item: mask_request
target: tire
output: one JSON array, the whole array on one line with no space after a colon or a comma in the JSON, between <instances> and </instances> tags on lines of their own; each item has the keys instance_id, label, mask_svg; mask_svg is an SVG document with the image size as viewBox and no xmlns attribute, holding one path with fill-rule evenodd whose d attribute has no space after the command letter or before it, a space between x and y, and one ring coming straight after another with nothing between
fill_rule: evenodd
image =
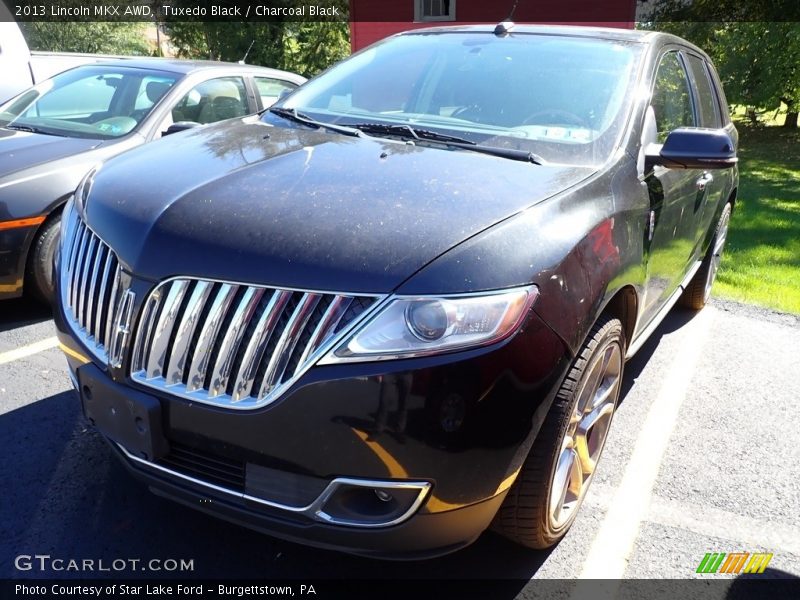
<instances>
[{"instance_id":1,"label":"tire","mask_svg":"<svg viewBox=\"0 0 800 600\"><path fill-rule=\"evenodd\" d=\"M30 250L27 264L25 289L35 298L43 303L52 304L54 297L54 259L60 236L60 230L61 214L56 214L49 217L40 228Z\"/></svg>"},{"instance_id":2,"label":"tire","mask_svg":"<svg viewBox=\"0 0 800 600\"><path fill-rule=\"evenodd\" d=\"M603 316L594 326L558 391L552 407L519 473L493 523L493 529L513 541L529 548L541 549L550 547L560 541L573 523L592 478L603 448L620 392L624 367L625 343L622 325L618 319ZM595 409L587 411L590 398ZM588 426L591 417L596 417L594 423ZM585 466L579 456L588 459ZM580 477L580 486L575 485Z\"/></svg>"},{"instance_id":3,"label":"tire","mask_svg":"<svg viewBox=\"0 0 800 600\"><path fill-rule=\"evenodd\" d=\"M700 267L680 297L680 305L693 310L700 310L706 305L710 297L710 292L716 277L727 237L732 208L731 203L726 203L716 227L715 233L707 253Z\"/></svg>"}]
</instances>

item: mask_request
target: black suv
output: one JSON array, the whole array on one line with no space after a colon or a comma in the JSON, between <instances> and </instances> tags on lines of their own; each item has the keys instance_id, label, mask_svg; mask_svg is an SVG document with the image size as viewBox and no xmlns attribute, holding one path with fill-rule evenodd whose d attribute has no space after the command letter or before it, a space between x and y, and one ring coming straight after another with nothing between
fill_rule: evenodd
<instances>
[{"instance_id":1,"label":"black suv","mask_svg":"<svg viewBox=\"0 0 800 600\"><path fill-rule=\"evenodd\" d=\"M85 412L129 469L158 492L194 508L291 540L373 556L430 556L460 549L490 526L528 547L545 547L558 541L571 525L595 472L619 397L624 366L677 300L697 310L705 304L719 264L737 189L736 135L715 70L702 50L668 34L606 29L505 25L412 31L373 45L306 84L262 114L186 132L113 158L82 182L64 213L56 323Z\"/></svg>"}]
</instances>

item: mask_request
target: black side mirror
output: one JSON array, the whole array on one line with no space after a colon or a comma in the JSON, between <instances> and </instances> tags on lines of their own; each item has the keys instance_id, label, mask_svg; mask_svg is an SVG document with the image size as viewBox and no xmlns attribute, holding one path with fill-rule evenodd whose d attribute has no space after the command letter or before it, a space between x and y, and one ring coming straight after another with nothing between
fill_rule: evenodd
<instances>
[{"instance_id":1,"label":"black side mirror","mask_svg":"<svg viewBox=\"0 0 800 600\"><path fill-rule=\"evenodd\" d=\"M670 168L703 169L722 169L734 166L738 161L734 142L725 129L678 128L671 132L663 145L651 144L645 149L646 170L650 170L654 165L661 165Z\"/></svg>"},{"instance_id":2,"label":"black side mirror","mask_svg":"<svg viewBox=\"0 0 800 600\"><path fill-rule=\"evenodd\" d=\"M162 135L162 137L168 135L181 132L190 129L200 126L201 124L196 122L188 121L180 121L172 124L168 128Z\"/></svg>"}]
</instances>

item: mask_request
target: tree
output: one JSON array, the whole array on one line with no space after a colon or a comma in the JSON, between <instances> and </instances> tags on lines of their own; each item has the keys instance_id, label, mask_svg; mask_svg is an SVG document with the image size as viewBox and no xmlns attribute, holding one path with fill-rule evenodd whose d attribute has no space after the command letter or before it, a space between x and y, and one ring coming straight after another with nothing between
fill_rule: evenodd
<instances>
[{"instance_id":1,"label":"tree","mask_svg":"<svg viewBox=\"0 0 800 600\"><path fill-rule=\"evenodd\" d=\"M797 11L797 3L789 4L785 0L738 2L731 0L696 0L692 3L681 0L661 0L643 23L643 27L676 33L707 51L718 69L728 98L733 103L776 110L783 103L787 108L785 127L797 127L800 104L800 22L787 20Z\"/></svg>"},{"instance_id":2,"label":"tree","mask_svg":"<svg viewBox=\"0 0 800 600\"><path fill-rule=\"evenodd\" d=\"M239 61L247 54L247 63L294 71L310 77L350 54L348 20L318 22L276 19L271 21L221 22L179 21L168 21L164 23L164 29L170 37L170 42L180 57L232 61ZM348 12L348 0L337 0L340 14L346 16Z\"/></svg>"},{"instance_id":3,"label":"tree","mask_svg":"<svg viewBox=\"0 0 800 600\"><path fill-rule=\"evenodd\" d=\"M145 37L146 24L123 22L71 22L37 21L20 24L29 46L33 50L65 52L95 53L129 55L149 55L151 51Z\"/></svg>"}]
</instances>

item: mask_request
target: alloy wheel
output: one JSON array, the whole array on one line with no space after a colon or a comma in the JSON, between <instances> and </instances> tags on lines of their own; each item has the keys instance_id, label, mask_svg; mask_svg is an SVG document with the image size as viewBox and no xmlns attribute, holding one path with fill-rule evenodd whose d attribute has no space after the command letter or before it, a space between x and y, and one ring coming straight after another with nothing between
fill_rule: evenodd
<instances>
[{"instance_id":1,"label":"alloy wheel","mask_svg":"<svg viewBox=\"0 0 800 600\"><path fill-rule=\"evenodd\" d=\"M573 412L562 440L560 452L556 463L550 488L548 514L552 530L560 530L571 522L578 510L592 479L609 430L620 389L623 362L620 344L614 340L610 340L604 348L593 354L592 363L586 371L587 375L580 383Z\"/></svg>"}]
</instances>

